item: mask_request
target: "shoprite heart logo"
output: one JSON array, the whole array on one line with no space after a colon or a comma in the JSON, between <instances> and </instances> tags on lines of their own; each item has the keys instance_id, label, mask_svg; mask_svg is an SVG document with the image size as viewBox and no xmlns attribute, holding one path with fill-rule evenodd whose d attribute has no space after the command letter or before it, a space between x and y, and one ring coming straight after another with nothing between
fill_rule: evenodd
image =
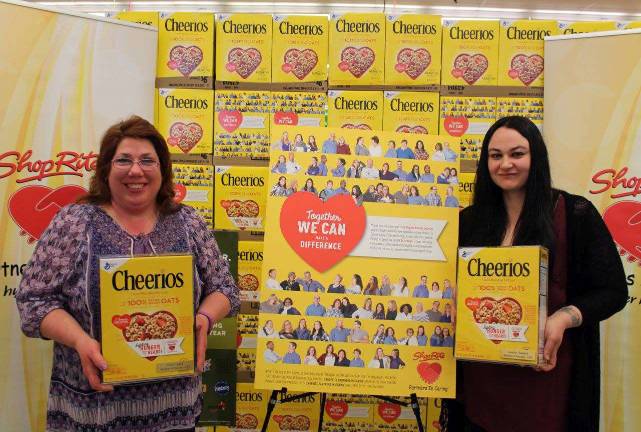
<instances>
[{"instance_id":1,"label":"shoprite heart logo","mask_svg":"<svg viewBox=\"0 0 641 432\"><path fill-rule=\"evenodd\" d=\"M361 240L365 230L366 222L366 214L364 208L355 204L354 200L348 195L336 195L324 202L311 192L297 192L286 199L281 209L280 216L280 227L283 235L291 247L302 259L319 272L324 272L339 262L353 250Z\"/></svg>"},{"instance_id":2,"label":"shoprite heart logo","mask_svg":"<svg viewBox=\"0 0 641 432\"><path fill-rule=\"evenodd\" d=\"M399 417L401 413L401 406L394 404L385 402L378 404L378 413L381 418L387 423L391 423L395 421Z\"/></svg>"},{"instance_id":3,"label":"shoprite heart logo","mask_svg":"<svg viewBox=\"0 0 641 432\"><path fill-rule=\"evenodd\" d=\"M641 266L641 203L636 201L627 200L625 201L620 201L606 208L603 214L603 218L614 240L620 248L621 255L628 254L627 258L629 262L639 261Z\"/></svg>"},{"instance_id":4,"label":"shoprite heart logo","mask_svg":"<svg viewBox=\"0 0 641 432\"><path fill-rule=\"evenodd\" d=\"M442 370L440 363L434 362L421 362L417 367L417 371L421 377L425 382L429 384L433 384L438 379L441 374Z\"/></svg>"},{"instance_id":5,"label":"shoprite heart logo","mask_svg":"<svg viewBox=\"0 0 641 432\"><path fill-rule=\"evenodd\" d=\"M28 243L32 243L40 239L42 234L58 211L64 206L73 202L79 197L87 193L85 189L79 186L73 185L62 186L55 189L46 186L36 185L24 187L15 192L8 200L8 207L9 213L14 221L21 230L21 235L28 235Z\"/></svg>"},{"instance_id":6,"label":"shoprite heart logo","mask_svg":"<svg viewBox=\"0 0 641 432\"><path fill-rule=\"evenodd\" d=\"M325 410L328 416L334 420L334 421L338 421L344 417L345 417L348 411L348 404L344 401L328 401L325 406Z\"/></svg>"}]
</instances>

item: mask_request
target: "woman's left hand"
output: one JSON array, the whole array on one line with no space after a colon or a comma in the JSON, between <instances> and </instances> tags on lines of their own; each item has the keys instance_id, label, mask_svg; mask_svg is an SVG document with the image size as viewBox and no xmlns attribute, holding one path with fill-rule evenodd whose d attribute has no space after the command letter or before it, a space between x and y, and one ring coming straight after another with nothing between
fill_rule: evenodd
<instances>
[{"instance_id":1,"label":"woman's left hand","mask_svg":"<svg viewBox=\"0 0 641 432\"><path fill-rule=\"evenodd\" d=\"M202 373L204 368L205 356L206 352L208 331L209 323L208 318L201 314L196 314L195 320L196 326L196 365L198 373Z\"/></svg>"},{"instance_id":2,"label":"woman's left hand","mask_svg":"<svg viewBox=\"0 0 641 432\"><path fill-rule=\"evenodd\" d=\"M544 333L545 342L544 347L544 364L535 367L536 370L546 372L553 370L556 366L558 350L563 340L564 333L566 329L579 326L582 321L582 316L580 311L574 306L565 306L547 318Z\"/></svg>"}]
</instances>

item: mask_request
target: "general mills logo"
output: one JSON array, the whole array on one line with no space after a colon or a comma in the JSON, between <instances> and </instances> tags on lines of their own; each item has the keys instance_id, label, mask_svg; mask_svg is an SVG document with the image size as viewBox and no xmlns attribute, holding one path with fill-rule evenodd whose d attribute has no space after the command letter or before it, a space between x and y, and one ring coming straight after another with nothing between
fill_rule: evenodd
<instances>
[{"instance_id":1,"label":"general mills logo","mask_svg":"<svg viewBox=\"0 0 641 432\"><path fill-rule=\"evenodd\" d=\"M220 395L224 395L230 392L230 385L225 381L220 381L215 384L214 389L215 392Z\"/></svg>"},{"instance_id":2,"label":"general mills logo","mask_svg":"<svg viewBox=\"0 0 641 432\"><path fill-rule=\"evenodd\" d=\"M103 267L105 271L107 271L111 269L113 267L111 263L110 262L106 262Z\"/></svg>"},{"instance_id":3,"label":"general mills logo","mask_svg":"<svg viewBox=\"0 0 641 432\"><path fill-rule=\"evenodd\" d=\"M468 251L464 251L461 253L461 257L465 259L466 258L470 256L470 252Z\"/></svg>"}]
</instances>

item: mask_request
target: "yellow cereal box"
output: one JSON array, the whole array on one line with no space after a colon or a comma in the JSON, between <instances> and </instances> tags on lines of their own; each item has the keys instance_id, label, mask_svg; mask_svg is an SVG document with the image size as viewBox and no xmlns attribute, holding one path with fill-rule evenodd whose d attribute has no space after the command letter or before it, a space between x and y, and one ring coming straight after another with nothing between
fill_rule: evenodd
<instances>
[{"instance_id":1,"label":"yellow cereal box","mask_svg":"<svg viewBox=\"0 0 641 432\"><path fill-rule=\"evenodd\" d=\"M440 98L440 134L461 138L461 159L478 159L480 151L480 147L483 137L491 125L495 122L496 116L496 97L461 97L444 96Z\"/></svg>"},{"instance_id":2,"label":"yellow cereal box","mask_svg":"<svg viewBox=\"0 0 641 432\"><path fill-rule=\"evenodd\" d=\"M262 423L266 414L267 403L269 399L271 391L256 389L252 383L247 383L239 382L236 386L236 416L235 427L216 426L217 432L257 432L261 430Z\"/></svg>"},{"instance_id":3,"label":"yellow cereal box","mask_svg":"<svg viewBox=\"0 0 641 432\"><path fill-rule=\"evenodd\" d=\"M215 202L214 207L215 229L220 230L245 230L262 231L266 204L266 190L268 171L268 167L232 166L215 166Z\"/></svg>"},{"instance_id":4,"label":"yellow cereal box","mask_svg":"<svg viewBox=\"0 0 641 432\"><path fill-rule=\"evenodd\" d=\"M158 24L159 16L158 12L136 11L124 11L120 12L107 14L107 17L150 26L158 29Z\"/></svg>"},{"instance_id":5,"label":"yellow cereal box","mask_svg":"<svg viewBox=\"0 0 641 432\"><path fill-rule=\"evenodd\" d=\"M499 25L497 21L461 21L445 20L443 24L442 43L443 47L441 85L460 85L493 86L497 85L497 77L499 53Z\"/></svg>"},{"instance_id":6,"label":"yellow cereal box","mask_svg":"<svg viewBox=\"0 0 641 432\"><path fill-rule=\"evenodd\" d=\"M327 81L327 66L328 41L329 24L326 16L319 16L273 15L272 82L279 83L321 81Z\"/></svg>"},{"instance_id":7,"label":"yellow cereal box","mask_svg":"<svg viewBox=\"0 0 641 432\"><path fill-rule=\"evenodd\" d=\"M174 187L176 194L176 201L193 207L197 212L205 221L209 228L213 230L213 166L209 165L198 165L192 164L172 163L172 169L174 176Z\"/></svg>"},{"instance_id":8,"label":"yellow cereal box","mask_svg":"<svg viewBox=\"0 0 641 432\"><path fill-rule=\"evenodd\" d=\"M384 105L383 126L383 130L388 131L407 133L432 134L438 134L439 122L439 94L428 92L406 92L386 91L384 94L385 101Z\"/></svg>"},{"instance_id":9,"label":"yellow cereal box","mask_svg":"<svg viewBox=\"0 0 641 432\"><path fill-rule=\"evenodd\" d=\"M568 34L576 34L592 32L606 31L617 30L618 23L614 21L580 21L576 22L560 22L559 25L560 33L565 35Z\"/></svg>"},{"instance_id":10,"label":"yellow cereal box","mask_svg":"<svg viewBox=\"0 0 641 432\"><path fill-rule=\"evenodd\" d=\"M348 13L346 14L332 14L330 21L329 54L329 85L384 85L385 27L386 23L385 15L381 13Z\"/></svg>"},{"instance_id":11,"label":"yellow cereal box","mask_svg":"<svg viewBox=\"0 0 641 432\"><path fill-rule=\"evenodd\" d=\"M181 12L171 13L161 12L159 23L158 57L157 62L157 87L172 87L213 88L214 56L214 18L212 13L191 13Z\"/></svg>"},{"instance_id":12,"label":"yellow cereal box","mask_svg":"<svg viewBox=\"0 0 641 432\"><path fill-rule=\"evenodd\" d=\"M500 97L497 98L496 119L499 119L508 116L517 115L529 118L531 120L541 129L543 126L543 106L544 108L543 98L506 98Z\"/></svg>"},{"instance_id":13,"label":"yellow cereal box","mask_svg":"<svg viewBox=\"0 0 641 432\"><path fill-rule=\"evenodd\" d=\"M263 256L263 241L239 241L238 246L238 285L241 292L241 299L244 301L256 301L258 298L258 292L261 285L261 275Z\"/></svg>"},{"instance_id":14,"label":"yellow cereal box","mask_svg":"<svg viewBox=\"0 0 641 432\"><path fill-rule=\"evenodd\" d=\"M440 85L441 65L441 45L442 29L440 16L417 14L403 14L399 15L387 15L386 40L385 85Z\"/></svg>"},{"instance_id":15,"label":"yellow cereal box","mask_svg":"<svg viewBox=\"0 0 641 432\"><path fill-rule=\"evenodd\" d=\"M216 81L225 81L261 83L271 83L272 25L272 16L267 14L248 14L217 14L216 67Z\"/></svg>"},{"instance_id":16,"label":"yellow cereal box","mask_svg":"<svg viewBox=\"0 0 641 432\"><path fill-rule=\"evenodd\" d=\"M383 430L390 431L418 431L416 417L411 407L398 405L390 402L380 401L375 401L373 409L373 423L375 426L375 430L379 431ZM424 403L419 405L421 421L424 426L426 424L427 416L427 407ZM406 402L410 402L408 397Z\"/></svg>"},{"instance_id":17,"label":"yellow cereal box","mask_svg":"<svg viewBox=\"0 0 641 432\"><path fill-rule=\"evenodd\" d=\"M268 158L271 103L270 93L266 91L242 91L216 90L215 95L214 142L214 156L221 157Z\"/></svg>"},{"instance_id":18,"label":"yellow cereal box","mask_svg":"<svg viewBox=\"0 0 641 432\"><path fill-rule=\"evenodd\" d=\"M512 21L502 20L500 34L500 54L498 74L498 86L522 86L543 87L544 64L543 53L545 36L559 35L558 22L549 20L518 20Z\"/></svg>"},{"instance_id":19,"label":"yellow cereal box","mask_svg":"<svg viewBox=\"0 0 641 432\"><path fill-rule=\"evenodd\" d=\"M379 91L350 91L332 90L328 92L328 127L334 127L352 129L377 130L382 129L382 124L384 107L383 92Z\"/></svg>"},{"instance_id":20,"label":"yellow cereal box","mask_svg":"<svg viewBox=\"0 0 641 432\"><path fill-rule=\"evenodd\" d=\"M458 259L458 282L455 356L459 359L527 365L538 365L542 360L544 338L543 334L547 313L548 267L548 250L537 246L521 246L519 247L486 247L482 248L466 247L459 248Z\"/></svg>"},{"instance_id":21,"label":"yellow cereal box","mask_svg":"<svg viewBox=\"0 0 641 432\"><path fill-rule=\"evenodd\" d=\"M101 351L109 367L103 373L103 382L115 384L193 375L194 368L193 257L189 255L124 257L100 258Z\"/></svg>"},{"instance_id":22,"label":"yellow cereal box","mask_svg":"<svg viewBox=\"0 0 641 432\"><path fill-rule=\"evenodd\" d=\"M472 204L475 179L475 173L471 172L461 172L459 175L459 203L462 208L468 207Z\"/></svg>"},{"instance_id":23,"label":"yellow cereal box","mask_svg":"<svg viewBox=\"0 0 641 432\"><path fill-rule=\"evenodd\" d=\"M630 29L641 28L641 21L634 21L632 22L628 22L626 25L625 23L624 29Z\"/></svg>"},{"instance_id":24,"label":"yellow cereal box","mask_svg":"<svg viewBox=\"0 0 641 432\"><path fill-rule=\"evenodd\" d=\"M327 95L324 93L300 92L271 92L271 98L272 102L271 123L273 125L308 126L326 126L326 113Z\"/></svg>"},{"instance_id":25,"label":"yellow cereal box","mask_svg":"<svg viewBox=\"0 0 641 432\"><path fill-rule=\"evenodd\" d=\"M165 138L171 153L185 154L189 153L198 154L212 154L213 113L213 91L207 90L177 89L162 89L158 90L158 129Z\"/></svg>"}]
</instances>

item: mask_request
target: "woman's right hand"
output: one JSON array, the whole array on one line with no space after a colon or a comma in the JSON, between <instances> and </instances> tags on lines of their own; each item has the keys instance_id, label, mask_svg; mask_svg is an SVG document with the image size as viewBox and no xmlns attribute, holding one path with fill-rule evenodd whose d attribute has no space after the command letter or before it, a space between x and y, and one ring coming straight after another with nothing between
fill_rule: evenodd
<instances>
[{"instance_id":1,"label":"woman's right hand","mask_svg":"<svg viewBox=\"0 0 641 432\"><path fill-rule=\"evenodd\" d=\"M73 346L79 355L84 376L86 377L92 389L101 392L112 391L114 386L102 384L99 375L99 370L103 371L107 369L107 364L102 355L100 345L97 341L86 334L83 334Z\"/></svg>"}]
</instances>

